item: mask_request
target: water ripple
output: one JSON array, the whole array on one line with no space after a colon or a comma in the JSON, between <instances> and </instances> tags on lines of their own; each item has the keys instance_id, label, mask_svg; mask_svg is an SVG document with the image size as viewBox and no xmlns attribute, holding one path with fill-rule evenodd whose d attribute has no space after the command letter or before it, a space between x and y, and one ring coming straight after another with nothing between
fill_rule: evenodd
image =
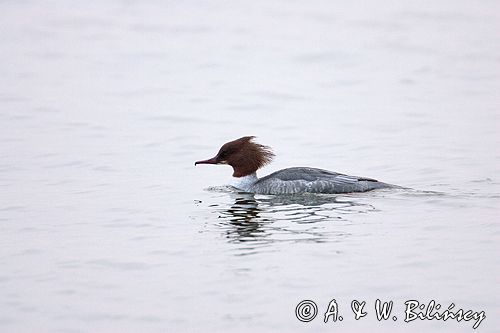
<instances>
[{"instance_id":1,"label":"water ripple","mask_svg":"<svg viewBox=\"0 0 500 333\"><path fill-rule=\"evenodd\" d=\"M226 204L212 204L207 206L218 218L217 226L231 242L240 243L251 243L255 246L261 246L276 242L320 242L337 241L341 238L349 235L342 226L350 224L349 215L364 213L376 210L373 206L349 198L331 195L319 195L309 194L290 196L257 196L245 193L231 193L230 195L234 202ZM332 227L332 223L338 224L339 228Z\"/></svg>"}]
</instances>

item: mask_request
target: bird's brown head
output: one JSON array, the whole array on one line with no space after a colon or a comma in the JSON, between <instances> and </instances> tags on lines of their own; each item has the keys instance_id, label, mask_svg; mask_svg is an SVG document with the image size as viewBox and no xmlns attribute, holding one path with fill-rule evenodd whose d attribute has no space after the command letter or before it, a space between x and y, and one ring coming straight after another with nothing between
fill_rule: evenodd
<instances>
[{"instance_id":1,"label":"bird's brown head","mask_svg":"<svg viewBox=\"0 0 500 333\"><path fill-rule=\"evenodd\" d=\"M253 142L254 136L247 136L227 143L222 146L216 156L210 159L195 162L195 165L200 164L227 164L233 167L233 177L241 177L252 174L265 165L271 162L274 156L274 154L270 147Z\"/></svg>"}]
</instances>

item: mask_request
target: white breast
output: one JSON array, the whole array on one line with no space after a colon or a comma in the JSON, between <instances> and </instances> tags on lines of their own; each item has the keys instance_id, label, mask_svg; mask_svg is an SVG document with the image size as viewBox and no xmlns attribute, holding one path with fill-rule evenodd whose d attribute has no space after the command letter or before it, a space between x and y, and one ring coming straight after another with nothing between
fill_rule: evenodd
<instances>
[{"instance_id":1,"label":"white breast","mask_svg":"<svg viewBox=\"0 0 500 333\"><path fill-rule=\"evenodd\" d=\"M254 184L258 181L258 176L257 178L256 173L253 173L253 174L242 177L233 177L233 179L231 183L231 186L244 191L247 192L252 192L252 188Z\"/></svg>"}]
</instances>

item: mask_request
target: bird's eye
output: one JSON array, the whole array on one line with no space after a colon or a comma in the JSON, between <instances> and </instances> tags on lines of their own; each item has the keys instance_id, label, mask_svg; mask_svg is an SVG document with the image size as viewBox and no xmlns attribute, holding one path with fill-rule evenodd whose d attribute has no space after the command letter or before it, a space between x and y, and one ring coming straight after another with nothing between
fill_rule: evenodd
<instances>
[{"instance_id":1,"label":"bird's eye","mask_svg":"<svg viewBox=\"0 0 500 333\"><path fill-rule=\"evenodd\" d=\"M224 151L220 153L219 156L220 159L225 159L227 156L228 155L226 151Z\"/></svg>"}]
</instances>

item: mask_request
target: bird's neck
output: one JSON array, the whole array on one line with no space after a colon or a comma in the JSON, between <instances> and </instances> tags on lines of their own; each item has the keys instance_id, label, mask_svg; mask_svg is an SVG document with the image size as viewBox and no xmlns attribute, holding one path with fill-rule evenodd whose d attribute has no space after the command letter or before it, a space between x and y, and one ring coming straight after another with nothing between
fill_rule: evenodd
<instances>
[{"instance_id":1,"label":"bird's neck","mask_svg":"<svg viewBox=\"0 0 500 333\"><path fill-rule=\"evenodd\" d=\"M249 192L249 191L254 184L258 181L258 176L257 178L256 172L253 173L245 176L239 177L233 177L231 184L231 186L232 186L241 190Z\"/></svg>"}]
</instances>

